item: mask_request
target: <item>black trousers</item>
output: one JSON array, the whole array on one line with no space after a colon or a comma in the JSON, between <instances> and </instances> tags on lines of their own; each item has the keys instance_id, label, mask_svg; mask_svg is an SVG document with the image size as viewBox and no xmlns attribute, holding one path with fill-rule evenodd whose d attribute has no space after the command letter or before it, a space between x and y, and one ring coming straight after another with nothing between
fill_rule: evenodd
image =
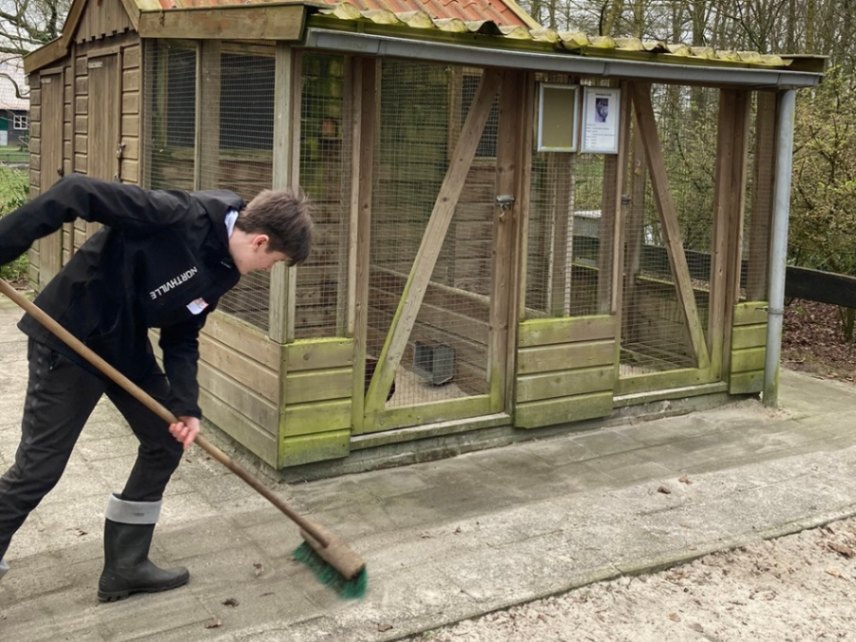
<instances>
[{"instance_id":1,"label":"black trousers","mask_svg":"<svg viewBox=\"0 0 856 642\"><path fill-rule=\"evenodd\" d=\"M122 499L133 501L159 501L172 474L178 466L183 452L182 445L171 436L164 421L119 387L93 374L42 344L31 340L28 346L29 379L21 431L21 439L13 464L0 480L0 559L4 555L14 534L24 522L29 514L60 479L83 427L102 395L106 394L127 421L140 443L136 460L121 495ZM165 376L156 366L149 375L137 384L161 403L165 401L170 387Z\"/></svg>"}]
</instances>

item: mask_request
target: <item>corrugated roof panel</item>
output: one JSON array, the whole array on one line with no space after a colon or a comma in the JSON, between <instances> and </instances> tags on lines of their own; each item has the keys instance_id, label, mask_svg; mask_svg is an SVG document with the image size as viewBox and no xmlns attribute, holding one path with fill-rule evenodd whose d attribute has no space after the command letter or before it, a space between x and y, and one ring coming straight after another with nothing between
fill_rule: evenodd
<instances>
[{"instance_id":1,"label":"corrugated roof panel","mask_svg":"<svg viewBox=\"0 0 856 642\"><path fill-rule=\"evenodd\" d=\"M643 41L636 38L613 38L605 36L590 36L580 32L560 32L537 26L513 0L314 0L309 0L309 6L329 6L321 13L347 21L363 21L379 25L391 25L426 31L433 30L452 33L466 32L497 36L507 39L552 45L556 48L581 54L608 55L635 54L648 59L674 63L683 60L695 62L727 63L745 66L788 68L792 62L791 57L739 51L718 51L708 47L692 47L679 43L671 44L650 40ZM141 10L173 9L278 4L305 4L302 0L134 0Z\"/></svg>"},{"instance_id":2,"label":"corrugated roof panel","mask_svg":"<svg viewBox=\"0 0 856 642\"><path fill-rule=\"evenodd\" d=\"M490 20L500 25L529 27L526 23L519 17L501 0L351 0L351 4L362 10L384 10L396 13L404 13L414 11L424 12L434 19L449 19L456 18L464 21L483 20ZM340 0L323 0L328 4L334 6L339 4ZM195 0L179 0L186 3ZM176 0L161 0L162 2Z\"/></svg>"}]
</instances>

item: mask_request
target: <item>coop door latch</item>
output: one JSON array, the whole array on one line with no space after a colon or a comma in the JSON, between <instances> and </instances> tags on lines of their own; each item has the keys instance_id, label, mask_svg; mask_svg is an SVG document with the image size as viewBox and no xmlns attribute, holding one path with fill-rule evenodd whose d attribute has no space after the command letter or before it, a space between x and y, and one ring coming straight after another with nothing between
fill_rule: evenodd
<instances>
[{"instance_id":1,"label":"coop door latch","mask_svg":"<svg viewBox=\"0 0 856 642\"><path fill-rule=\"evenodd\" d=\"M510 211L514 204L515 200L514 196L509 194L496 195L496 202L499 209L499 220L501 221L505 219L506 214Z\"/></svg>"}]
</instances>

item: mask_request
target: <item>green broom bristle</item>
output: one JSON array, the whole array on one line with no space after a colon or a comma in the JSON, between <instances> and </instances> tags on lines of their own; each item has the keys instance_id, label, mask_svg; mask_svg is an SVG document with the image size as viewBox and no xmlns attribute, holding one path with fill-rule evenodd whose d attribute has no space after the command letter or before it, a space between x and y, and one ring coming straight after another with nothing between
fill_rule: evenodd
<instances>
[{"instance_id":1,"label":"green broom bristle","mask_svg":"<svg viewBox=\"0 0 856 642\"><path fill-rule=\"evenodd\" d=\"M364 596L367 586L367 573L365 567L354 577L348 580L320 556L315 551L308 543L302 542L292 555L297 561L306 565L318 579L321 583L332 588L341 597L347 599L360 599Z\"/></svg>"}]
</instances>

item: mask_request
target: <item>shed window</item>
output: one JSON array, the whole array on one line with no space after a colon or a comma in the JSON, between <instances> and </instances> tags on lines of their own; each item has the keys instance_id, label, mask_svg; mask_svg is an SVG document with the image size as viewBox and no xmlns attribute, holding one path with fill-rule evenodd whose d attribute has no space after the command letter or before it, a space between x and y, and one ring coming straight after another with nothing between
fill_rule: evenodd
<instances>
[{"instance_id":1,"label":"shed window","mask_svg":"<svg viewBox=\"0 0 856 642\"><path fill-rule=\"evenodd\" d=\"M13 128L16 130L28 130L28 118L27 114L17 114L13 116Z\"/></svg>"}]
</instances>

